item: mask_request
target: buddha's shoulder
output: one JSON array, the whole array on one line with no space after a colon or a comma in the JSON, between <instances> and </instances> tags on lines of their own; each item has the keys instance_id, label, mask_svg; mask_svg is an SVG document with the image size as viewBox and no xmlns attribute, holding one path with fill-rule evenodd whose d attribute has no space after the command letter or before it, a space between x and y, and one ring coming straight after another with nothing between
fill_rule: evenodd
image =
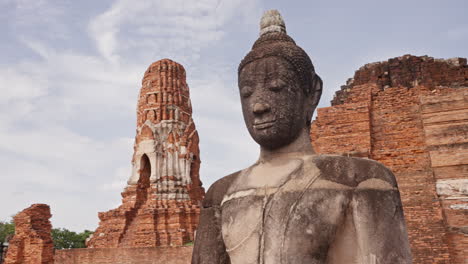
<instances>
[{"instance_id":1,"label":"buddha's shoulder","mask_svg":"<svg viewBox=\"0 0 468 264\"><path fill-rule=\"evenodd\" d=\"M206 207L219 206L221 203L225 195L229 188L240 173L242 171L238 171L236 172L231 174L223 177L212 184L209 188L206 194L203 202L203 206Z\"/></svg>"},{"instance_id":2,"label":"buddha's shoulder","mask_svg":"<svg viewBox=\"0 0 468 264\"><path fill-rule=\"evenodd\" d=\"M397 183L394 174L386 167L382 164L376 161L368 159L333 155L317 155L311 160L320 172L320 179L333 182L351 187L367 187L381 183L391 188L397 188Z\"/></svg>"}]
</instances>

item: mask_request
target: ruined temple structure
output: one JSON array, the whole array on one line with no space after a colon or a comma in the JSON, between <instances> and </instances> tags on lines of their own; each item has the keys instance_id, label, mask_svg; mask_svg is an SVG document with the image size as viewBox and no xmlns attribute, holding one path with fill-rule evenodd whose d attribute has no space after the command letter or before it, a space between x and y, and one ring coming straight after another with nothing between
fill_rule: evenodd
<instances>
[{"instance_id":1,"label":"ruined temple structure","mask_svg":"<svg viewBox=\"0 0 468 264\"><path fill-rule=\"evenodd\" d=\"M15 229L15 234L9 242L9 245L4 264L50 264L54 263L54 248L51 234L52 226L49 220L51 217L50 209L48 205L44 204L33 204L28 208L19 213L14 217Z\"/></svg>"},{"instance_id":2,"label":"ruined temple structure","mask_svg":"<svg viewBox=\"0 0 468 264\"><path fill-rule=\"evenodd\" d=\"M122 193L122 205L116 209L105 212L99 213L100 223L94 235L87 244L88 248L124 248L169 246L179 246L194 240L194 232L197 227L199 215L199 205L204 196L204 191L199 176L200 159L199 150L199 138L191 116L192 111L185 71L182 65L168 59L163 59L150 65L143 78L137 109L137 126L132 163L133 167L132 174L125 189Z\"/></svg>"},{"instance_id":3,"label":"ruined temple structure","mask_svg":"<svg viewBox=\"0 0 468 264\"><path fill-rule=\"evenodd\" d=\"M401 194L410 240L414 264L437 263L466 264L468 259L468 71L467 60L463 58L437 59L425 56L419 57L407 55L382 62L367 64L356 71L354 78L349 80L336 94L332 102L332 106L319 109L316 120L312 124L311 136L314 148L319 153L347 155L374 159L391 168L396 175Z\"/></svg>"}]
</instances>

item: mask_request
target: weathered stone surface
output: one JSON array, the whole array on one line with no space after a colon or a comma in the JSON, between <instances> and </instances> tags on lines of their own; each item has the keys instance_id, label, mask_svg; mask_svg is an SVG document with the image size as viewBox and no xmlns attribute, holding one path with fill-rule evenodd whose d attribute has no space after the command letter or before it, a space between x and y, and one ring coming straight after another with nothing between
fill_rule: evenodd
<instances>
[{"instance_id":1,"label":"weathered stone surface","mask_svg":"<svg viewBox=\"0 0 468 264\"><path fill-rule=\"evenodd\" d=\"M380 163L360 158L322 155L315 154L310 143L310 120L321 95L322 84L308 56L286 33L284 23L277 11L267 11L261 23L261 35L239 66L239 88L244 119L250 135L260 146L260 156L257 162L248 168L220 179L211 186L204 201L192 260L193 264L255 264L300 263L331 264L355 263L404 264L411 263L411 256L401 202L394 174ZM340 116L350 114L356 109L360 112L354 124L343 117L344 122L330 129L322 129L322 133L327 134L329 130L338 130L345 134L354 130L358 131L340 138L329 139L344 148L343 152L352 151L364 157L371 153L370 138L371 133L369 105L356 103L353 107L332 109ZM369 144L355 148L348 142L354 140ZM326 142L319 142L323 146L327 146Z\"/></svg>"},{"instance_id":2,"label":"weathered stone surface","mask_svg":"<svg viewBox=\"0 0 468 264\"><path fill-rule=\"evenodd\" d=\"M465 206L468 198L464 192L468 171L468 67L464 58L446 60L406 55L383 62L368 64L360 68L341 90L337 92L331 107L319 109L311 130L312 143L317 152L352 156L357 155L370 158L383 163L395 172L402 196L403 205L411 243L414 263L464 263L468 256L464 245L468 245L468 212Z\"/></svg>"},{"instance_id":3,"label":"weathered stone surface","mask_svg":"<svg viewBox=\"0 0 468 264\"><path fill-rule=\"evenodd\" d=\"M192 112L188 86L186 82L184 68L179 64L168 59L164 59L151 64L143 78L137 110L137 134L135 139L132 174L122 195L122 204L119 208L105 212L99 213L100 225L88 243L88 248L179 246L193 240L195 231L198 225L199 205L204 196L204 191L199 177L200 159L198 134L191 116Z\"/></svg>"},{"instance_id":4,"label":"weathered stone surface","mask_svg":"<svg viewBox=\"0 0 468 264\"><path fill-rule=\"evenodd\" d=\"M438 195L441 196L451 196L455 198L455 197L468 196L468 179L456 179L452 180L438 180L436 186Z\"/></svg>"},{"instance_id":5,"label":"weathered stone surface","mask_svg":"<svg viewBox=\"0 0 468 264\"><path fill-rule=\"evenodd\" d=\"M54 263L54 249L51 234L52 227L50 221L51 215L49 206L45 204L33 204L28 208L19 213L14 217L15 229L15 233L13 237L9 242L8 252L4 261L5 264L50 264Z\"/></svg>"}]
</instances>

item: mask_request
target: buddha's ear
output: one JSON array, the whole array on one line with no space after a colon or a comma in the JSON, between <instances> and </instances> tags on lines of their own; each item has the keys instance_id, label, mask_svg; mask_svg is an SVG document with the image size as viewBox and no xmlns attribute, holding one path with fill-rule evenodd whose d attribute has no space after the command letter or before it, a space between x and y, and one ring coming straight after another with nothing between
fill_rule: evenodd
<instances>
[{"instance_id":1,"label":"buddha's ear","mask_svg":"<svg viewBox=\"0 0 468 264\"><path fill-rule=\"evenodd\" d=\"M306 94L307 99L306 100L306 104L305 108L306 114L306 123L309 127L314 112L318 104L321 97L323 85L322 79L316 74L315 73L313 77L312 76L311 87L308 94Z\"/></svg>"},{"instance_id":2,"label":"buddha's ear","mask_svg":"<svg viewBox=\"0 0 468 264\"><path fill-rule=\"evenodd\" d=\"M311 102L314 107L315 108L318 104L320 100L322 93L323 86L323 82L321 78L316 74L315 74L312 79L312 102Z\"/></svg>"}]
</instances>

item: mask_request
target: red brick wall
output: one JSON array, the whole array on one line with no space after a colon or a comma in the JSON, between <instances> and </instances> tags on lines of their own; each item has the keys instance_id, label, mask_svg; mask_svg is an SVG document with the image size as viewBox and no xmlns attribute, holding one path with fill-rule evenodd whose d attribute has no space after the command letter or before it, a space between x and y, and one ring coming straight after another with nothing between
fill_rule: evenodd
<instances>
[{"instance_id":1,"label":"red brick wall","mask_svg":"<svg viewBox=\"0 0 468 264\"><path fill-rule=\"evenodd\" d=\"M440 203L437 197L435 186L435 180L432 172L429 153L425 149L424 131L422 126L419 100L420 88L391 87L377 93L372 103L372 134L373 144L370 158L380 161L393 170L398 180L408 228L415 263L448 263L448 249L446 231Z\"/></svg>"},{"instance_id":2,"label":"red brick wall","mask_svg":"<svg viewBox=\"0 0 468 264\"><path fill-rule=\"evenodd\" d=\"M436 182L436 187L439 198L442 205L443 213L446 223L450 254L452 259L452 263L468 263L468 257L468 146L468 88L453 90L449 93L441 94L435 94L421 97L421 105L422 119L424 127L426 146L430 156L433 172Z\"/></svg>"},{"instance_id":3,"label":"red brick wall","mask_svg":"<svg viewBox=\"0 0 468 264\"><path fill-rule=\"evenodd\" d=\"M332 102L332 107L318 109L318 115L311 128L311 140L317 152L357 156L371 158L381 162L393 170L397 178L401 194L414 259L414 263L463 263L468 257L466 250L467 246L468 213L467 206L468 193L466 189L468 165L468 69L465 59L437 60L429 57L417 57L407 55L385 62L369 64L358 70L355 75L337 94Z\"/></svg>"},{"instance_id":4,"label":"red brick wall","mask_svg":"<svg viewBox=\"0 0 468 264\"><path fill-rule=\"evenodd\" d=\"M312 125L312 140L317 149L325 153L336 153L337 151L355 156L367 157L371 151L370 130L370 117L369 106L366 102L341 105L334 107L322 108L318 109L318 114L319 118Z\"/></svg>"},{"instance_id":5,"label":"red brick wall","mask_svg":"<svg viewBox=\"0 0 468 264\"><path fill-rule=\"evenodd\" d=\"M192 248L191 246L186 246L182 247L170 247L148 248L117 248L85 249L56 250L55 254L55 264L188 264L191 262Z\"/></svg>"}]
</instances>

